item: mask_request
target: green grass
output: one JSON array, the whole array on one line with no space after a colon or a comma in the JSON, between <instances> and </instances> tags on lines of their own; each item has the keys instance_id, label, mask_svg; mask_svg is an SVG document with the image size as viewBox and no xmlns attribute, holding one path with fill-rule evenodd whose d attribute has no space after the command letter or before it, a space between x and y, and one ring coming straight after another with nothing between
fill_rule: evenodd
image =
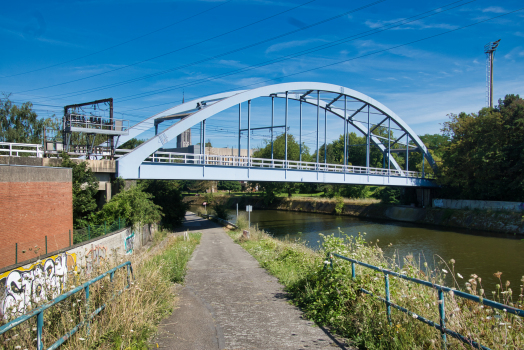
<instances>
[{"instance_id":1,"label":"green grass","mask_svg":"<svg viewBox=\"0 0 524 350\"><path fill-rule=\"evenodd\" d=\"M80 328L78 332L62 345L60 349L150 349L148 340L155 332L160 321L172 312L176 296L173 291L173 284L183 282L191 254L200 241L201 234L189 234L189 240L185 240L181 237L166 237L166 231L155 233L155 241L169 239L164 249L153 249L143 253L129 256L108 259L93 267L93 271L87 275L84 266L78 265L77 269L69 277L64 290L68 290L83 283L112 268L113 264L120 264L124 259L131 261L135 277L131 281L130 287L121 294L112 299L113 294L128 284L126 268L115 271L113 282L107 277L93 284L89 287L91 311L107 302L106 308L91 320L89 331L87 327ZM84 293L80 292L44 312L44 323L43 340L46 348L72 329L72 327L84 319L86 310L86 303ZM0 344L1 350L34 349L35 327L36 317L5 333ZM2 325L8 320L2 319L0 325Z\"/></svg>"},{"instance_id":2,"label":"green grass","mask_svg":"<svg viewBox=\"0 0 524 350\"><path fill-rule=\"evenodd\" d=\"M361 292L360 287L372 291L375 295L384 296L384 274L360 266L356 267L357 277L353 281L351 277L351 264L334 258L333 268L325 268L326 251L339 253L367 263L439 284L444 284L445 273L450 272L456 275L452 261L448 264L444 262L431 271L423 261L415 261L411 255L394 261L386 258L376 244L365 241L364 236L340 238L332 235L324 237L323 250L313 251L305 247L301 242L277 240L251 227L251 237L248 241L237 231L228 233L265 268L284 285L294 304L301 308L307 318L351 340L361 349L442 349L440 332L408 315L393 309L391 325L387 320L385 307L382 302ZM466 335L492 349L524 349L524 319L446 293L446 307L447 327ZM438 300L435 291L427 287L390 277L391 300L415 313L438 322ZM517 291L512 299L508 286L499 286L500 293L489 298L523 309L524 299ZM456 281L454 287L484 297L481 280L473 274L465 286L466 279ZM448 349L470 349L472 348L448 336ZM523 295L523 286L519 293Z\"/></svg>"}]
</instances>

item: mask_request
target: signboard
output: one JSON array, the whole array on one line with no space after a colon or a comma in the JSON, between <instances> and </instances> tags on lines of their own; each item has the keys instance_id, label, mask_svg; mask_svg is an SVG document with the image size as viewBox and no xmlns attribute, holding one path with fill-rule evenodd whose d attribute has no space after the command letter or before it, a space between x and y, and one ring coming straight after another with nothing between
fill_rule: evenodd
<instances>
[{"instance_id":1,"label":"signboard","mask_svg":"<svg viewBox=\"0 0 524 350\"><path fill-rule=\"evenodd\" d=\"M249 212L253 211L252 210L252 206L251 205L247 205L246 207L246 211Z\"/></svg>"}]
</instances>

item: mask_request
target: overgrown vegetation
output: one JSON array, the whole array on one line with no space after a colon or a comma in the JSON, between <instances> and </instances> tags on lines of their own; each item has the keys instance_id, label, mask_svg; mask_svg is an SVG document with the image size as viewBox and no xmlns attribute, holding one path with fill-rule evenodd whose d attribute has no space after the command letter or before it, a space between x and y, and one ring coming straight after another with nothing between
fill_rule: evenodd
<instances>
[{"instance_id":1,"label":"overgrown vegetation","mask_svg":"<svg viewBox=\"0 0 524 350\"><path fill-rule=\"evenodd\" d=\"M505 100L499 100L499 105L494 108L483 108L478 113L450 115L450 121L444 124L443 132L451 139L448 146L444 148L442 168L439 180L444 187L444 195L449 198L513 201L522 201L524 197L524 174L522 170L524 166L524 100L517 95L506 95Z\"/></svg>"},{"instance_id":2,"label":"overgrown vegetation","mask_svg":"<svg viewBox=\"0 0 524 350\"><path fill-rule=\"evenodd\" d=\"M144 185L134 185L112 197L110 201L104 205L101 210L93 214L92 221L100 223L107 222L112 222L122 217L126 222L132 226L137 225L151 224L159 222L163 215L162 208L153 202L153 195L144 191Z\"/></svg>"},{"instance_id":3,"label":"overgrown vegetation","mask_svg":"<svg viewBox=\"0 0 524 350\"><path fill-rule=\"evenodd\" d=\"M91 221L91 217L97 208L95 197L98 191L98 182L86 161L78 163L71 160L68 154L64 152L62 155L62 167L72 168L72 186L73 208L73 224L74 228L81 228L87 226Z\"/></svg>"},{"instance_id":4,"label":"overgrown vegetation","mask_svg":"<svg viewBox=\"0 0 524 350\"><path fill-rule=\"evenodd\" d=\"M144 192L150 193L152 197L152 201L161 208L163 214L162 225L171 229L181 224L182 220L183 220L188 207L182 200L182 193L180 188L180 184L176 181L162 180L144 180L142 183Z\"/></svg>"},{"instance_id":5,"label":"overgrown vegetation","mask_svg":"<svg viewBox=\"0 0 524 350\"><path fill-rule=\"evenodd\" d=\"M359 288L364 288L377 295L384 296L384 274L360 266L356 267L357 278L351 279L351 264L342 260L333 259L333 269L326 257L327 252L338 253L374 265L434 283L443 284L446 276L451 276L457 289L465 288L469 293L486 298L480 277L472 274L466 283L459 272L454 270L454 261L436 263L436 267L431 268L423 261L416 261L412 256L387 258L378 246L364 239L364 234L357 237L345 236L341 233L341 237L329 236L323 237L323 248L319 251L313 251L305 247L301 242L281 241L272 238L263 232L251 228L251 238L247 241L239 231L230 232L231 236L258 260L261 265L278 278L292 298L293 302L302 309L307 317L320 325L329 327L341 335L353 340L360 349L441 349L441 339L439 331L420 322L414 317L393 309L391 324L387 320L385 307L382 302L361 292ZM522 318L457 297L450 293L446 293L446 307L447 327L493 349L521 349L524 345L524 323ZM422 316L438 322L438 300L436 291L427 287L390 277L391 301L412 311L418 316ZM496 293L489 298L522 309L524 291L521 284L519 293L513 292L508 283L501 280ZM448 335L448 348L467 349L471 348ZM500 279L501 273L495 275Z\"/></svg>"},{"instance_id":6,"label":"overgrown vegetation","mask_svg":"<svg viewBox=\"0 0 524 350\"><path fill-rule=\"evenodd\" d=\"M89 330L86 325L61 346L65 349L149 349L148 339L154 334L160 320L172 312L175 296L172 290L173 284L182 282L186 272L186 265L194 249L199 242L201 234L189 234L189 241L180 236L170 238L164 249L152 249L147 253L130 256L134 272L134 279L131 283L131 287L108 303L107 307L91 321ZM86 302L84 293L80 292L45 312L43 339L46 348L85 318ZM35 348L36 328L36 316L29 321L4 334L1 339L0 348L10 350ZM108 277L90 286L90 311L94 310L109 300L114 293L127 285L126 276L126 269L121 269L115 275L113 284ZM121 263L114 255L103 261L102 265L96 266L89 276L86 272L85 262L77 262L76 268L70 272L65 290L71 289ZM166 237L167 232L159 232L160 236ZM53 290L45 290L50 297ZM5 324L7 320L3 319L0 324Z\"/></svg>"}]
</instances>

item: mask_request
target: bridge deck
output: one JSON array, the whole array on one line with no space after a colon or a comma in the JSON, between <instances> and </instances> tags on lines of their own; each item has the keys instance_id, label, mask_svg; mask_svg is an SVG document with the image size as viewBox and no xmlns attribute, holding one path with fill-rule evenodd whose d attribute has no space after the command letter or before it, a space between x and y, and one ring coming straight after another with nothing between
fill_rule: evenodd
<instances>
[{"instance_id":1,"label":"bridge deck","mask_svg":"<svg viewBox=\"0 0 524 350\"><path fill-rule=\"evenodd\" d=\"M433 187L437 186L434 180L425 176L422 172L409 171L347 165L273 159L267 159L226 155L209 155L167 152L155 152L142 163L137 174L131 177L126 171L118 175L125 178L191 180L223 180L256 181L299 182L376 185L409 186L422 187Z\"/></svg>"}]
</instances>

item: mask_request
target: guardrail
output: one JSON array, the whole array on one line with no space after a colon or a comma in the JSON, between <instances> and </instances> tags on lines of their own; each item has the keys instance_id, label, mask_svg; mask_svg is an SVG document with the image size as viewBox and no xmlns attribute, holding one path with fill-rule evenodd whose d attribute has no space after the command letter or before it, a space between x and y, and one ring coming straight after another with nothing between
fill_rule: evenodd
<instances>
[{"instance_id":1,"label":"guardrail","mask_svg":"<svg viewBox=\"0 0 524 350\"><path fill-rule=\"evenodd\" d=\"M223 219L216 216L205 214L201 214L200 213L201 217L209 219L218 221L220 223L225 226L232 226L236 228L238 228L239 227L235 224L229 221Z\"/></svg>"},{"instance_id":2,"label":"guardrail","mask_svg":"<svg viewBox=\"0 0 524 350\"><path fill-rule=\"evenodd\" d=\"M401 177L416 178L424 178L431 179L435 177L431 174L426 174L422 172L399 170L347 165L298 161L289 160L256 158L225 155L216 155L185 153L167 152L158 151L146 158L144 162L151 163L164 163L177 164L200 165L241 167L284 169L315 171L344 173L351 174L375 175ZM4 143L0 142L0 156L22 153L36 153L36 157L43 157L44 152L41 149L41 145L31 144L26 144ZM114 157L118 158L132 151L129 149L116 149ZM19 147L36 147L38 151L25 150ZM85 156L85 153L69 152L70 155L77 156ZM59 155L62 151L47 151L47 154ZM99 156L110 156L109 152L99 154Z\"/></svg>"},{"instance_id":3,"label":"guardrail","mask_svg":"<svg viewBox=\"0 0 524 350\"><path fill-rule=\"evenodd\" d=\"M42 147L42 145L36 144L16 143L0 142L0 156L14 156L19 157L21 156L42 158L44 154Z\"/></svg>"},{"instance_id":4,"label":"guardrail","mask_svg":"<svg viewBox=\"0 0 524 350\"><path fill-rule=\"evenodd\" d=\"M451 293L462 298L466 299L522 317L524 317L524 310L523 310L499 303L470 294L423 280L414 278L353 259L344 256L336 253L328 253L327 258L330 262L329 266L333 269L333 256L348 261L352 263L352 279L356 279L355 264L377 271L384 273L385 289L385 298L375 295L371 292L363 288L359 288L362 292L375 297L386 304L388 322L391 324L391 307L407 314L426 324L435 328L440 331L444 348L446 348L447 340L446 335L449 335L457 339L478 349L491 350L491 349L463 336L463 335L446 328L445 303L444 292ZM438 291L439 320L440 325L390 301L389 275L402 279L429 287Z\"/></svg>"},{"instance_id":5,"label":"guardrail","mask_svg":"<svg viewBox=\"0 0 524 350\"><path fill-rule=\"evenodd\" d=\"M65 123L66 128L89 129L94 131L99 130L105 131L126 132L129 128L129 120L112 119L90 116L79 115L75 114L70 114L68 118Z\"/></svg>"},{"instance_id":6,"label":"guardrail","mask_svg":"<svg viewBox=\"0 0 524 350\"><path fill-rule=\"evenodd\" d=\"M71 296L84 290L86 302L85 319L79 323L63 336L57 340L51 346L47 348L49 350L57 348L66 341L82 327L86 324L89 332L91 319L101 312L105 308L107 303L103 304L90 314L89 286L109 275L112 283L115 275L114 274L118 269L127 267L127 286L112 295L110 301L121 294L124 290L130 288L130 274L134 279L131 262L128 261L120 265L79 286L68 292L61 295L50 302L41 306L27 314L21 316L1 327L0 328L0 335L25 322L36 316L37 318L37 350L45 349L42 339L42 335L44 324L44 312L48 309Z\"/></svg>"},{"instance_id":7,"label":"guardrail","mask_svg":"<svg viewBox=\"0 0 524 350\"><path fill-rule=\"evenodd\" d=\"M286 169L301 170L363 174L417 178L432 178L432 176L428 176L421 172L388 169L347 165L309 162L277 159L269 159L223 155L194 154L190 153L160 152L156 152L143 161L150 163L162 163L181 164L200 165L223 166L246 167L265 168Z\"/></svg>"}]
</instances>

